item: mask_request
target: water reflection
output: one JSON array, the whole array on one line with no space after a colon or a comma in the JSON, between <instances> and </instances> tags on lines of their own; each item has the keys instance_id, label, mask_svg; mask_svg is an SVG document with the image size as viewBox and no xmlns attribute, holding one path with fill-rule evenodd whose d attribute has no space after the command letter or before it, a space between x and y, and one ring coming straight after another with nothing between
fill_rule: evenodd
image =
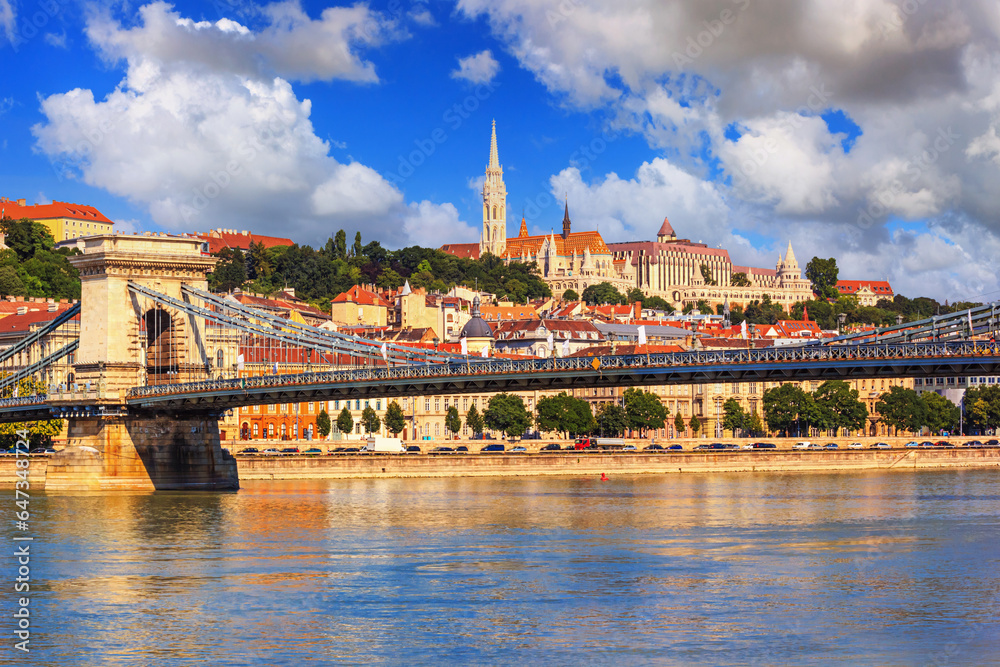
<instances>
[{"instance_id":1,"label":"water reflection","mask_svg":"<svg viewBox=\"0 0 1000 667\"><path fill-rule=\"evenodd\" d=\"M318 664L348 662L512 664L536 663L795 664L825 661L892 664L921 663L961 637L962 663L990 662L997 629L997 498L993 471L808 475L688 475L597 478L487 478L249 482L236 494L183 493L38 497L35 513L38 544L36 611L40 628L37 664Z\"/></svg>"}]
</instances>

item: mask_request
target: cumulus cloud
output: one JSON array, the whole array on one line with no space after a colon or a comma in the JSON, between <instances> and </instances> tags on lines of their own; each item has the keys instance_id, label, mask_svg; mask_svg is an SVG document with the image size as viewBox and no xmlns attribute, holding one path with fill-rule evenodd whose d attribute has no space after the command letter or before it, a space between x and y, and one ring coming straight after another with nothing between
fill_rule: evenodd
<instances>
[{"instance_id":1,"label":"cumulus cloud","mask_svg":"<svg viewBox=\"0 0 1000 667\"><path fill-rule=\"evenodd\" d=\"M615 0L553 3L542 0L458 0L461 13L485 19L513 57L551 92L557 102L578 110L601 113L613 128L642 134L652 148L689 173L718 184L733 210L752 209L749 225L773 241L807 227L812 238L825 238L825 255L854 252L851 239L857 236L874 248L909 239L882 227L894 219L926 222L959 219L994 240L1000 232L1000 200L993 195L1000 164L1000 6L990 0L901 3L891 0L791 0L731 1L638 0L623 5ZM846 149L820 116L837 109L860 127L860 133ZM928 247L962 247L975 261L975 250L957 241L957 228L939 224ZM967 283L941 280L934 285Z\"/></svg>"},{"instance_id":2,"label":"cumulus cloud","mask_svg":"<svg viewBox=\"0 0 1000 667\"><path fill-rule=\"evenodd\" d=\"M460 220L457 209L451 203L437 204L425 200L418 203L411 203L405 215L403 224L407 237L415 244L427 247L439 247L443 242L454 243L479 242L479 230Z\"/></svg>"},{"instance_id":3,"label":"cumulus cloud","mask_svg":"<svg viewBox=\"0 0 1000 667\"><path fill-rule=\"evenodd\" d=\"M377 80L374 69L356 54L355 45L370 42L386 28L365 6L325 10L319 20L308 19L296 3L285 2L263 8L272 23L257 33L226 18L214 23L190 21L160 2L142 7L140 25L126 29L104 15L92 17L86 32L96 48L110 58L126 60L125 80L101 100L91 90L77 89L44 98L40 103L46 121L33 127L37 147L65 174L147 206L153 221L169 230L190 231L223 226L291 237L303 242L321 243L338 228L362 229L367 236L391 245L409 243L408 230L420 236L427 225L420 220L440 215L432 203L421 203L416 215L400 191L373 169L356 161L343 163L330 156L330 145L316 135L311 120L311 101L298 99L290 82L275 72L303 80L338 78L355 81Z\"/></svg>"},{"instance_id":4,"label":"cumulus cloud","mask_svg":"<svg viewBox=\"0 0 1000 667\"><path fill-rule=\"evenodd\" d=\"M450 74L453 78L466 80L474 84L490 83L499 71L499 64L494 58L489 49L458 60L459 68Z\"/></svg>"}]
</instances>

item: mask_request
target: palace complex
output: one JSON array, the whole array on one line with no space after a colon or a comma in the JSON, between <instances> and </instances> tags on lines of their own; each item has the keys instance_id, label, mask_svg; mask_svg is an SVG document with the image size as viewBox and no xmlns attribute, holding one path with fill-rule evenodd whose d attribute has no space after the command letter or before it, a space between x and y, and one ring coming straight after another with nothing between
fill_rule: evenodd
<instances>
[{"instance_id":1,"label":"palace complex","mask_svg":"<svg viewBox=\"0 0 1000 667\"><path fill-rule=\"evenodd\" d=\"M572 232L568 201L565 206L561 234L529 235L523 216L517 237L507 237L507 192L499 159L494 121L491 137L489 161L482 193L483 219L480 243L446 244L440 249L457 256L477 258L488 252L507 261L534 263L557 299L569 288L580 294L590 285L607 282L623 293L637 287L649 296L660 296L678 308L704 300L713 306L726 302L743 305L767 297L788 309L795 303L812 299L811 282L803 277L790 243L784 258L780 257L774 270L733 265L727 250L679 238L668 220L664 219L655 240L607 244L598 231Z\"/></svg>"}]
</instances>

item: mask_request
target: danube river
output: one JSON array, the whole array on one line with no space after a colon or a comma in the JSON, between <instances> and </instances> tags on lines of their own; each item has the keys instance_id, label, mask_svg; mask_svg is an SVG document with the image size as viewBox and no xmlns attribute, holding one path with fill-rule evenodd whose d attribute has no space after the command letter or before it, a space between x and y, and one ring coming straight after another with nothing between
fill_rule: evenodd
<instances>
[{"instance_id":1,"label":"danube river","mask_svg":"<svg viewBox=\"0 0 1000 667\"><path fill-rule=\"evenodd\" d=\"M402 479L248 483L237 493L41 496L32 499L32 651L27 656L13 650L11 585L2 599L6 628L5 664L60 665L159 665L460 664L574 665L578 664L779 665L795 664L978 665L996 662L1000 636L1000 493L996 470L840 474L740 474L559 478ZM9 580L16 566L7 558Z\"/></svg>"}]
</instances>

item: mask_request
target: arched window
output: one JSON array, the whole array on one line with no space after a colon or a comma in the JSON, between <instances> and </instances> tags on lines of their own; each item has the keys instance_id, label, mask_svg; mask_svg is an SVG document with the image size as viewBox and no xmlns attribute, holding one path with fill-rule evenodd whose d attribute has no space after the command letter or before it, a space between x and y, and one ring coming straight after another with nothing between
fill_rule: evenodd
<instances>
[{"instance_id":1,"label":"arched window","mask_svg":"<svg viewBox=\"0 0 1000 667\"><path fill-rule=\"evenodd\" d=\"M504 216L504 208L502 205L500 208L500 218L502 219Z\"/></svg>"},{"instance_id":2,"label":"arched window","mask_svg":"<svg viewBox=\"0 0 1000 667\"><path fill-rule=\"evenodd\" d=\"M281 436L284 440L287 436L287 425L283 423L282 425L281 423Z\"/></svg>"},{"instance_id":3,"label":"arched window","mask_svg":"<svg viewBox=\"0 0 1000 667\"><path fill-rule=\"evenodd\" d=\"M260 426L256 423L254 423L253 426L253 438L257 438L259 433L258 426Z\"/></svg>"},{"instance_id":4,"label":"arched window","mask_svg":"<svg viewBox=\"0 0 1000 667\"><path fill-rule=\"evenodd\" d=\"M219 370L224 368L224 350L220 348L217 352L216 357L216 366Z\"/></svg>"},{"instance_id":5,"label":"arched window","mask_svg":"<svg viewBox=\"0 0 1000 667\"><path fill-rule=\"evenodd\" d=\"M492 215L492 219L497 219L498 217L497 212L497 208L495 205L493 208Z\"/></svg>"},{"instance_id":6,"label":"arched window","mask_svg":"<svg viewBox=\"0 0 1000 667\"><path fill-rule=\"evenodd\" d=\"M273 438L274 434L274 425L272 424L268 424L267 430L267 434L269 438Z\"/></svg>"}]
</instances>

